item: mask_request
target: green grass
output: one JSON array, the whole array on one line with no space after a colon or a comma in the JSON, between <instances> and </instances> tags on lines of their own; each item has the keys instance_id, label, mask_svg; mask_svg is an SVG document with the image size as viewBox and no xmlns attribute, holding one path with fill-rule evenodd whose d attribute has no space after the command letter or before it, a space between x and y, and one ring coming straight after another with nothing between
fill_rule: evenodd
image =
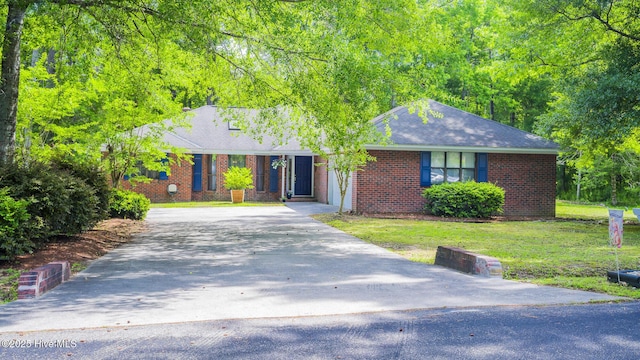
<instances>
[{"instance_id":1,"label":"green grass","mask_svg":"<svg viewBox=\"0 0 640 360\"><path fill-rule=\"evenodd\" d=\"M542 284L600 292L636 298L640 298L640 291L607 282L606 271L616 269L616 251L608 244L608 215L605 207L558 203L558 217L581 220L523 221L464 222L364 218L366 217L320 215L318 219L366 241L389 249L415 261L433 264L437 246L454 246L498 258L502 264L505 278ZM640 269L640 225L636 217L625 214L625 223L622 249L616 249L621 269Z\"/></svg>"},{"instance_id":2,"label":"green grass","mask_svg":"<svg viewBox=\"0 0 640 360\"><path fill-rule=\"evenodd\" d=\"M18 280L22 272L14 269L0 269L0 303L5 303L17 300L18 296Z\"/></svg>"},{"instance_id":3,"label":"green grass","mask_svg":"<svg viewBox=\"0 0 640 360\"><path fill-rule=\"evenodd\" d=\"M80 272L86 269L88 265L85 263L80 263L76 262L71 265L71 271L74 273Z\"/></svg>"},{"instance_id":4,"label":"green grass","mask_svg":"<svg viewBox=\"0 0 640 360\"><path fill-rule=\"evenodd\" d=\"M608 221L608 208L604 205L598 205L574 203L565 201L556 201L556 217L560 218L569 219L598 220ZM616 207L611 208L614 209L625 210L624 215L625 221L637 220L637 217L632 213L632 208ZM639 203L636 207L640 207Z\"/></svg>"},{"instance_id":5,"label":"green grass","mask_svg":"<svg viewBox=\"0 0 640 360\"><path fill-rule=\"evenodd\" d=\"M152 203L150 208L182 208L205 207L245 207L268 206L284 206L284 204L280 202L252 202L232 203L229 201L219 201L195 202L182 202L160 203Z\"/></svg>"}]
</instances>

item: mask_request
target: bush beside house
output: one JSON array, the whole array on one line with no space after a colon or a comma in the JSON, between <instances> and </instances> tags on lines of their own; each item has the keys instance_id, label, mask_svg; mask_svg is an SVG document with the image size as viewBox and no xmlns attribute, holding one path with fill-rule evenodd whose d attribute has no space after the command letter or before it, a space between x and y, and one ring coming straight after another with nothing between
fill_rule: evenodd
<instances>
[{"instance_id":1,"label":"bush beside house","mask_svg":"<svg viewBox=\"0 0 640 360\"><path fill-rule=\"evenodd\" d=\"M109 205L110 216L114 218L119 218L137 220L142 220L145 218L150 206L150 201L146 196L127 190L112 189Z\"/></svg>"},{"instance_id":2,"label":"bush beside house","mask_svg":"<svg viewBox=\"0 0 640 360\"><path fill-rule=\"evenodd\" d=\"M440 216L468 218L488 218L492 215L502 213L504 204L505 194L503 189L491 183L479 183L470 181L468 182L444 183L427 188L423 192L423 196L427 201L425 205L425 210L435 215Z\"/></svg>"},{"instance_id":3,"label":"bush beside house","mask_svg":"<svg viewBox=\"0 0 640 360\"><path fill-rule=\"evenodd\" d=\"M105 218L104 214L99 210L102 206L94 188L78 177L73 175L69 171L55 167L49 164L33 163L28 166L13 164L4 166L1 170L0 187L6 187L10 189L8 195L17 200L27 200L29 203L27 208L30 215L37 222L41 222L43 226L31 229L30 234L32 238L42 239L45 243L48 238L59 235L72 235L89 229Z\"/></svg>"}]
</instances>

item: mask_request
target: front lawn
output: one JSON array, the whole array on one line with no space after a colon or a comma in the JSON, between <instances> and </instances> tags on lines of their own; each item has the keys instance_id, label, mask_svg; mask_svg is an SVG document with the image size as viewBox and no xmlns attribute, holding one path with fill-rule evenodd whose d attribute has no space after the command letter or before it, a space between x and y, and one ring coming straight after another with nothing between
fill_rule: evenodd
<instances>
[{"instance_id":1,"label":"front lawn","mask_svg":"<svg viewBox=\"0 0 640 360\"><path fill-rule=\"evenodd\" d=\"M569 219L596 220L602 220L607 221L608 217L608 209L604 204L597 205L576 203L564 201L556 201L556 218ZM615 209L624 209L624 221L638 221L636 216L633 213L631 208L626 208L618 207ZM640 208L640 205L636 206Z\"/></svg>"},{"instance_id":2,"label":"front lawn","mask_svg":"<svg viewBox=\"0 0 640 360\"><path fill-rule=\"evenodd\" d=\"M434 264L436 248L442 245L454 246L498 258L503 266L504 278L537 283L600 292L627 297L640 298L640 290L606 282L606 271L616 269L616 259L614 250L608 243L608 215L606 207L558 203L558 217L580 220L470 222L370 218L351 216L319 215L318 219L359 238L388 249L414 261ZM622 248L617 250L621 269L640 269L640 225L636 217L628 216L625 211L625 222Z\"/></svg>"}]
</instances>

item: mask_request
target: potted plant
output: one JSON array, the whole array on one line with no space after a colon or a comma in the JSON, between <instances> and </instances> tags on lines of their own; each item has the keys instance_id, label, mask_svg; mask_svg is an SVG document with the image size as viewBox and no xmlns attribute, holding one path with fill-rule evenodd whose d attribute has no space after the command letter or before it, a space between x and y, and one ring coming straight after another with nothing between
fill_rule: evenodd
<instances>
[{"instance_id":1,"label":"potted plant","mask_svg":"<svg viewBox=\"0 0 640 360\"><path fill-rule=\"evenodd\" d=\"M224 184L225 188L231 191L232 203L240 203L244 201L244 189L253 189L253 179L251 169L242 167L237 167L233 166L228 169L223 175L225 179Z\"/></svg>"}]
</instances>

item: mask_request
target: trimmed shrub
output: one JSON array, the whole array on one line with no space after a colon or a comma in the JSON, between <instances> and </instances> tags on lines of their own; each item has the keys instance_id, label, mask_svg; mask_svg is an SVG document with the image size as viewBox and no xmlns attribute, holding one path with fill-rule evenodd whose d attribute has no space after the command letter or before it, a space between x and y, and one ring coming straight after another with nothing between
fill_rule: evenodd
<instances>
[{"instance_id":1,"label":"trimmed shrub","mask_svg":"<svg viewBox=\"0 0 640 360\"><path fill-rule=\"evenodd\" d=\"M145 218L150 206L150 201L145 195L134 192L116 189L111 190L110 207L110 217L137 220L141 220Z\"/></svg>"},{"instance_id":2,"label":"trimmed shrub","mask_svg":"<svg viewBox=\"0 0 640 360\"><path fill-rule=\"evenodd\" d=\"M22 166L15 164L6 165L2 170L0 178L0 186L9 187L9 194L12 198L27 200L29 204L27 209L33 220L43 225L32 229L31 238L41 243L56 235L72 235L89 229L96 225L100 219L99 210L99 201L93 188L80 179L63 170L57 169L45 164L34 163L28 166Z\"/></svg>"},{"instance_id":3,"label":"trimmed shrub","mask_svg":"<svg viewBox=\"0 0 640 360\"><path fill-rule=\"evenodd\" d=\"M76 161L72 158L65 158L60 157L53 159L52 163L55 168L65 171L74 176L82 180L93 189L98 200L98 204L96 210L97 221L107 219L109 215L109 207L110 189L107 174L102 170L100 168L98 163L83 163Z\"/></svg>"},{"instance_id":4,"label":"trimmed shrub","mask_svg":"<svg viewBox=\"0 0 640 360\"><path fill-rule=\"evenodd\" d=\"M37 246L34 242L30 240L30 221L31 217L27 211L29 203L27 200L16 200L9 196L9 188L0 189L0 259L5 260L10 260L17 256L33 250Z\"/></svg>"},{"instance_id":5,"label":"trimmed shrub","mask_svg":"<svg viewBox=\"0 0 640 360\"><path fill-rule=\"evenodd\" d=\"M68 205L66 209L67 212L62 225L55 229L57 234L68 235L73 235L93 228L99 221L104 219L105 215L100 208L100 201L96 194L96 190L81 179L66 173L61 173L60 176L66 184L66 189L68 193Z\"/></svg>"},{"instance_id":6,"label":"trimmed shrub","mask_svg":"<svg viewBox=\"0 0 640 360\"><path fill-rule=\"evenodd\" d=\"M504 190L496 185L490 183L462 182L446 183L433 186L424 190L422 195L427 201L424 209L437 216L468 218L488 218L494 214L502 214L504 203Z\"/></svg>"}]
</instances>

